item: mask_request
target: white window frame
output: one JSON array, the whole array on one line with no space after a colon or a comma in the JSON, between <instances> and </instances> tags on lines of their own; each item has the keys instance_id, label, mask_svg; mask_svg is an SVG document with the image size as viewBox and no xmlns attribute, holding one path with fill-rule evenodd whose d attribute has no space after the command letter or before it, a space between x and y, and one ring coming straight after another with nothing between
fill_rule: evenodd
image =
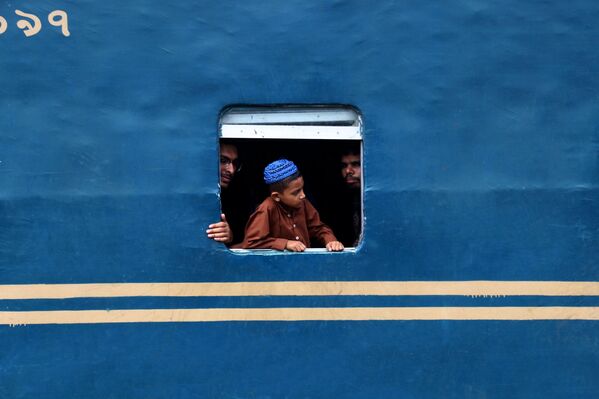
<instances>
[{"instance_id":1,"label":"white window frame","mask_svg":"<svg viewBox=\"0 0 599 399\"><path fill-rule=\"evenodd\" d=\"M221 114L219 120L219 138L224 139L284 139L301 140L305 139L314 140L354 140L360 142L360 153L362 164L361 210L362 226L359 243L363 243L365 222L364 211L364 180L363 157L363 128L361 115L355 108L347 106L293 105L291 106L234 106L226 108ZM240 255L281 253L281 251L262 249L229 249L229 251ZM323 248L306 248L305 253L340 253L330 252ZM358 247L346 247L343 252L356 252ZM284 250L285 254L292 253Z\"/></svg>"},{"instance_id":2,"label":"white window frame","mask_svg":"<svg viewBox=\"0 0 599 399\"><path fill-rule=\"evenodd\" d=\"M344 107L290 106L292 107L232 107L225 110L221 115L219 123L219 133L221 138L244 139L316 139L339 140L362 140L362 122L360 114L352 108Z\"/></svg>"}]
</instances>

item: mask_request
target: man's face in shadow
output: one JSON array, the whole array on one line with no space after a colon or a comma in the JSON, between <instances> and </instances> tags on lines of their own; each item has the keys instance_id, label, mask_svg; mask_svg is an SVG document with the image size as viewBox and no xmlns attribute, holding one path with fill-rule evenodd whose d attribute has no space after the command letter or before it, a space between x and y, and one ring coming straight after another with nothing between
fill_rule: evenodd
<instances>
[{"instance_id":1,"label":"man's face in shadow","mask_svg":"<svg viewBox=\"0 0 599 399\"><path fill-rule=\"evenodd\" d=\"M238 152L236 146L231 144L221 144L220 149L220 184L221 188L227 188L232 180L239 167Z\"/></svg>"},{"instance_id":2,"label":"man's face in shadow","mask_svg":"<svg viewBox=\"0 0 599 399\"><path fill-rule=\"evenodd\" d=\"M342 177L346 186L353 189L360 189L361 185L361 162L360 155L347 154L342 156L341 161L341 171Z\"/></svg>"}]
</instances>

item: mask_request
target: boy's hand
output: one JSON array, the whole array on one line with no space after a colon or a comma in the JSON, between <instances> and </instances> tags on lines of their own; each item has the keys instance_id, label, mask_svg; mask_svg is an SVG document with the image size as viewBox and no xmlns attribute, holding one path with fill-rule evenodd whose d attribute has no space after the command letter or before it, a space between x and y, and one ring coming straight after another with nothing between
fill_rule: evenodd
<instances>
[{"instance_id":1,"label":"boy's hand","mask_svg":"<svg viewBox=\"0 0 599 399\"><path fill-rule=\"evenodd\" d=\"M221 222L216 223L208 225L208 230L206 230L207 236L212 239L216 241L225 243L229 243L233 240L233 236L232 231L226 219L225 214L221 214Z\"/></svg>"},{"instance_id":2,"label":"boy's hand","mask_svg":"<svg viewBox=\"0 0 599 399\"><path fill-rule=\"evenodd\" d=\"M326 244L326 249L329 251L335 251L333 252L343 251L344 249L344 247L342 243L338 241L331 241Z\"/></svg>"},{"instance_id":3,"label":"boy's hand","mask_svg":"<svg viewBox=\"0 0 599 399\"><path fill-rule=\"evenodd\" d=\"M288 240L286 245L286 249L293 252L303 252L306 248L306 246L301 242L300 241Z\"/></svg>"}]
</instances>

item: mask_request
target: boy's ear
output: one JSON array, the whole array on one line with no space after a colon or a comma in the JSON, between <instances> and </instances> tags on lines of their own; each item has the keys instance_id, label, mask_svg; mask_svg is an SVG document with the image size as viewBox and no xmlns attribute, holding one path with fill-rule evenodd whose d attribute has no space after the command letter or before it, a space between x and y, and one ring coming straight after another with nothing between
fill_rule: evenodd
<instances>
[{"instance_id":1,"label":"boy's ear","mask_svg":"<svg viewBox=\"0 0 599 399\"><path fill-rule=\"evenodd\" d=\"M281 201L280 200L280 195L279 193L275 191L276 192L271 192L270 196L277 202Z\"/></svg>"}]
</instances>

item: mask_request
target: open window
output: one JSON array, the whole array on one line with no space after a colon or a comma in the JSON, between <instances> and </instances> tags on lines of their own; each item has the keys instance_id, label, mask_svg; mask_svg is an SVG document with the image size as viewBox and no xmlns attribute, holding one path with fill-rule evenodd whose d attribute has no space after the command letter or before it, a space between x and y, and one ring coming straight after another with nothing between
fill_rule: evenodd
<instances>
[{"instance_id":1,"label":"open window","mask_svg":"<svg viewBox=\"0 0 599 399\"><path fill-rule=\"evenodd\" d=\"M306 195L320 214L322 221L331 227L339 240L351 251L361 243L363 224L363 190L364 182L361 164L362 157L362 120L359 112L351 106L234 106L224 109L220 116L219 127L221 164L230 162L236 155L239 159L228 169L235 174L221 188L221 206L234 232L235 242L239 242L249 215L269 194L267 186L263 183L263 170L270 162L282 158L292 160L299 168L304 178ZM310 251L325 251L314 242ZM224 150L237 150L229 158L223 153Z\"/></svg>"}]
</instances>

